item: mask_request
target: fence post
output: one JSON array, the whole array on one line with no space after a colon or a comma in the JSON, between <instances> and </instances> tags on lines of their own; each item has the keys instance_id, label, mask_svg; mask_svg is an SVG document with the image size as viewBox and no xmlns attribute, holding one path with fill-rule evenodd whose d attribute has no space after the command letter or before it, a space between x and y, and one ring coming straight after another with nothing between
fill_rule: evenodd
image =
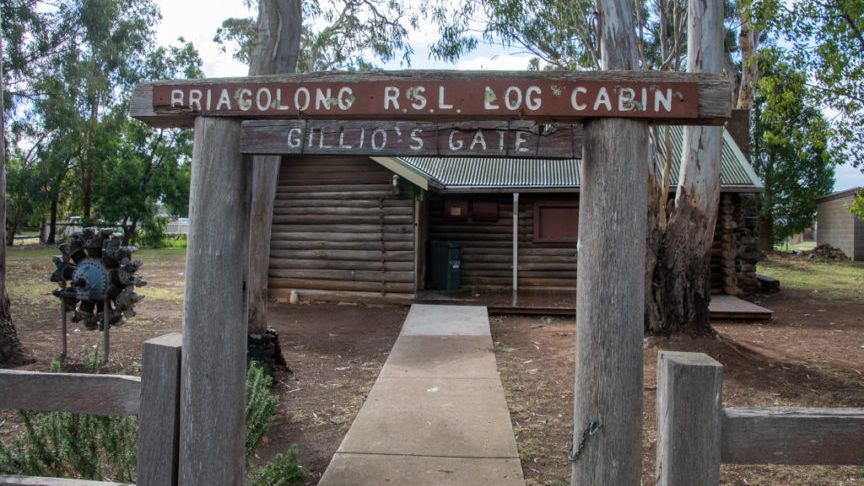
<instances>
[{"instance_id":1,"label":"fence post","mask_svg":"<svg viewBox=\"0 0 864 486\"><path fill-rule=\"evenodd\" d=\"M182 333L172 333L146 341L143 346L143 358L141 402L139 416L139 429L137 463L137 486L174 486L178 484L180 381L181 351Z\"/></svg>"},{"instance_id":2,"label":"fence post","mask_svg":"<svg viewBox=\"0 0 864 486\"><path fill-rule=\"evenodd\" d=\"M722 365L703 353L660 351L657 365L657 486L681 486L698 485L711 486L719 484L722 404Z\"/></svg>"}]
</instances>

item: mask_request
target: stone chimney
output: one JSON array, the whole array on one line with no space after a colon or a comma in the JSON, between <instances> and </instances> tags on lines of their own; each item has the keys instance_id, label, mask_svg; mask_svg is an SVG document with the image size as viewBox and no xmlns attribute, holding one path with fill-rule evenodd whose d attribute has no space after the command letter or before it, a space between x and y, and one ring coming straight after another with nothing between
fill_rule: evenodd
<instances>
[{"instance_id":1,"label":"stone chimney","mask_svg":"<svg viewBox=\"0 0 864 486\"><path fill-rule=\"evenodd\" d=\"M732 138L736 143L749 162L750 158L749 150L750 146L750 130L749 110L737 109L733 109L731 118L726 122L726 127Z\"/></svg>"}]
</instances>

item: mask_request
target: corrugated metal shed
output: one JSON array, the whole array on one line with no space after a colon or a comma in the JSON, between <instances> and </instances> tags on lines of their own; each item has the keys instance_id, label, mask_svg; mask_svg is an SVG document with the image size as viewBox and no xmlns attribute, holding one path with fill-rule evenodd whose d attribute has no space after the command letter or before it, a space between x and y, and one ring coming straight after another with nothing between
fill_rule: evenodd
<instances>
[{"instance_id":1,"label":"corrugated metal shed","mask_svg":"<svg viewBox=\"0 0 864 486\"><path fill-rule=\"evenodd\" d=\"M409 158L403 157L396 160L423 174L445 191L474 191L487 192L521 190L578 190L580 183L580 159L540 159L429 157ZM721 164L721 186L728 191L756 192L763 188L748 161L724 128L724 140ZM683 127L674 126L660 128L661 151L665 156L665 130L669 130L673 159L670 175L670 185L674 188L677 183L683 139Z\"/></svg>"}]
</instances>

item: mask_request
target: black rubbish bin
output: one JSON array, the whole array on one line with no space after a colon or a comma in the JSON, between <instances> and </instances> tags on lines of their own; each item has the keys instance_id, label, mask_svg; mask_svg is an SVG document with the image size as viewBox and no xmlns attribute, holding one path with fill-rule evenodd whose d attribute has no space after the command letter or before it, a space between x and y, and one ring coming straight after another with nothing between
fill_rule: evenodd
<instances>
[{"instance_id":1,"label":"black rubbish bin","mask_svg":"<svg viewBox=\"0 0 864 486\"><path fill-rule=\"evenodd\" d=\"M460 285L460 272L461 266L462 248L460 242L450 241L436 241L432 240L430 244L431 263L430 267L431 285L433 290L448 290L446 291L458 290Z\"/></svg>"}]
</instances>

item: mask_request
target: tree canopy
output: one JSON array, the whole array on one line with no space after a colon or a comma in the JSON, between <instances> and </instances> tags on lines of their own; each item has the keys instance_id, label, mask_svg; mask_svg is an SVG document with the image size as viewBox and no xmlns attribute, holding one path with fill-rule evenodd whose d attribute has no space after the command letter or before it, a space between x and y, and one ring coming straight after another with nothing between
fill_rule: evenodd
<instances>
[{"instance_id":1,"label":"tree canopy","mask_svg":"<svg viewBox=\"0 0 864 486\"><path fill-rule=\"evenodd\" d=\"M419 15L401 2L387 0L335 0L324 4L307 1L302 2L303 27L298 72L333 70L368 70L373 68L376 59L385 62L398 58L408 66L414 50L408 41L409 30L418 28ZM234 58L245 64L249 63L252 44L256 30L256 20L252 16L245 18L228 18L217 31L214 38L224 52L232 48ZM257 1L251 0L246 3L250 8L257 5Z\"/></svg>"},{"instance_id":2,"label":"tree canopy","mask_svg":"<svg viewBox=\"0 0 864 486\"><path fill-rule=\"evenodd\" d=\"M48 240L54 242L56 222L66 214L122 227L128 239L134 238L142 223L153 223L158 202L178 214L185 213L191 138L187 132L177 130L156 132L127 117L129 95L133 86L144 79L202 76L200 58L195 48L181 38L176 46L155 46L154 30L161 17L152 0L62 0L55 2L12 0L3 3L4 71L8 80L7 112L13 143L7 153L10 165L8 230L11 235L21 226L37 226L46 219L52 224Z\"/></svg>"},{"instance_id":3,"label":"tree canopy","mask_svg":"<svg viewBox=\"0 0 864 486\"><path fill-rule=\"evenodd\" d=\"M816 198L832 192L834 182L835 153L830 149L831 127L819 109L817 100L808 88L808 75L790 64L776 48L761 51L761 76L755 100L753 118L754 123L752 159L754 169L764 182L765 190L758 198L761 230L773 242L780 241L809 227L816 217Z\"/></svg>"}]
</instances>

